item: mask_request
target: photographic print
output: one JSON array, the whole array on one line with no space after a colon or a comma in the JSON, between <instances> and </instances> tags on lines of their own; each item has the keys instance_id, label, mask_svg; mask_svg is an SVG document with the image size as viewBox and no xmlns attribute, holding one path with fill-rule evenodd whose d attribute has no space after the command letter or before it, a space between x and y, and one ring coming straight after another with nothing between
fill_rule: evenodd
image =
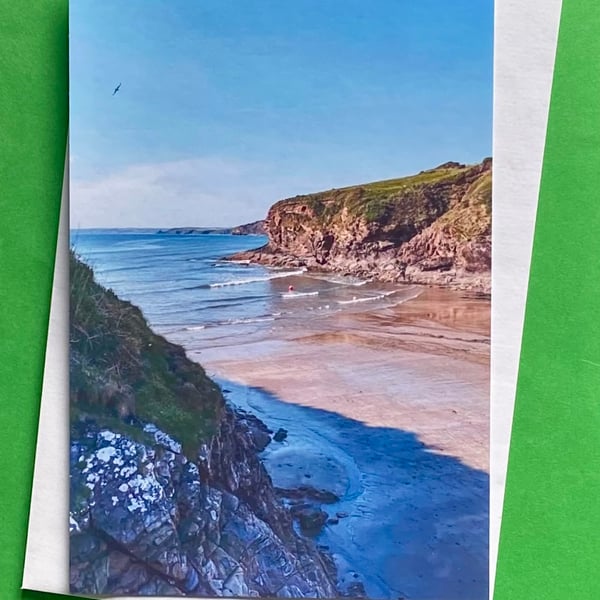
<instances>
[{"instance_id":1,"label":"photographic print","mask_svg":"<svg viewBox=\"0 0 600 600\"><path fill-rule=\"evenodd\" d=\"M70 588L76 595L481 600L488 598L490 271L491 259L493 3L390 0L300 0L296 2L224 0L76 0L70 9Z\"/></svg>"}]
</instances>

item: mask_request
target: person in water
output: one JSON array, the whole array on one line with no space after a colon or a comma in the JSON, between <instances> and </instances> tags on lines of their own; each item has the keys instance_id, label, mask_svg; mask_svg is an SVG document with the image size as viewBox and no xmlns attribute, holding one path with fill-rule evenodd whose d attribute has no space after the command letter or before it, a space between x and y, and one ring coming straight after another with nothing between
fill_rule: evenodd
<instances>
[{"instance_id":1,"label":"person in water","mask_svg":"<svg viewBox=\"0 0 600 600\"><path fill-rule=\"evenodd\" d=\"M293 292L294 290L294 289L293 285L289 285L288 290L288 292Z\"/></svg>"}]
</instances>

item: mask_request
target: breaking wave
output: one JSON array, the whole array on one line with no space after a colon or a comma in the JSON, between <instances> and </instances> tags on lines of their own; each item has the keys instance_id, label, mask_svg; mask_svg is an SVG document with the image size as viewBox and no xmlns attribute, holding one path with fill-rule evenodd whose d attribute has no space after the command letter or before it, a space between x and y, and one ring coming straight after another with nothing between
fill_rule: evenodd
<instances>
[{"instance_id":1,"label":"breaking wave","mask_svg":"<svg viewBox=\"0 0 600 600\"><path fill-rule=\"evenodd\" d=\"M305 270L297 270L295 271L291 271L275 273L260 277L236 279L229 281L212 283L207 286L210 288L216 288L239 285L243 285L268 281L275 279L291 277L292 276L299 276L304 274Z\"/></svg>"}]
</instances>

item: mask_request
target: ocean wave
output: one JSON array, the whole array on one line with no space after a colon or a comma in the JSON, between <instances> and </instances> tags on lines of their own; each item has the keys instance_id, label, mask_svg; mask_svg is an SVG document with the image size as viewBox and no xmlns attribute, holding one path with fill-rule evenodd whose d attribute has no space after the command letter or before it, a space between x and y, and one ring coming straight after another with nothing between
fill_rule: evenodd
<instances>
[{"instance_id":1,"label":"ocean wave","mask_svg":"<svg viewBox=\"0 0 600 600\"><path fill-rule=\"evenodd\" d=\"M241 318L231 319L224 321L219 322L218 325L229 325L250 324L257 323L270 322L275 320L275 318L271 316L266 317L255 317Z\"/></svg>"},{"instance_id":2,"label":"ocean wave","mask_svg":"<svg viewBox=\"0 0 600 600\"><path fill-rule=\"evenodd\" d=\"M236 265L251 265L251 261L249 260L231 260L223 259L216 262L214 266L219 266Z\"/></svg>"},{"instance_id":3,"label":"ocean wave","mask_svg":"<svg viewBox=\"0 0 600 600\"><path fill-rule=\"evenodd\" d=\"M250 297L236 297L228 301L225 299L223 302L215 304L210 304L206 301L206 305L195 308L195 312L208 311L219 309L230 309L238 307L248 306L250 304L255 304L259 302L266 297L261 297L254 299Z\"/></svg>"},{"instance_id":4,"label":"ocean wave","mask_svg":"<svg viewBox=\"0 0 600 600\"><path fill-rule=\"evenodd\" d=\"M192 325L181 327L181 326L173 328L173 332L182 332L180 331L190 332L207 330L225 326L240 325L262 323L275 321L275 315L264 315L266 316L254 317L244 317L227 319L219 321L210 322L200 325ZM169 329L165 326L163 326L164 330Z\"/></svg>"},{"instance_id":5,"label":"ocean wave","mask_svg":"<svg viewBox=\"0 0 600 600\"><path fill-rule=\"evenodd\" d=\"M303 270L298 270L294 271L290 271L277 273L272 273L263 277L247 278L240 279L222 282L217 282L208 284L208 288L216 288L257 283L269 281L274 279L285 278L295 276L303 275L305 271Z\"/></svg>"},{"instance_id":6,"label":"ocean wave","mask_svg":"<svg viewBox=\"0 0 600 600\"><path fill-rule=\"evenodd\" d=\"M288 298L286 299L311 296L315 296L319 295L319 291L314 291L312 292L290 292L282 293L281 296L283 298Z\"/></svg>"},{"instance_id":7,"label":"ocean wave","mask_svg":"<svg viewBox=\"0 0 600 600\"><path fill-rule=\"evenodd\" d=\"M95 274L99 276L103 276L109 274L120 272L136 271L145 270L152 270L156 268L156 265L148 263L138 264L133 263L126 266L103 267L105 268L97 267L94 270ZM91 267L94 267L93 263Z\"/></svg>"},{"instance_id":8,"label":"ocean wave","mask_svg":"<svg viewBox=\"0 0 600 600\"><path fill-rule=\"evenodd\" d=\"M120 252L129 251L133 251L153 249L161 249L165 247L160 244L149 242L141 242L138 240L133 241L129 240L127 241L115 242L115 246L118 246Z\"/></svg>"},{"instance_id":9,"label":"ocean wave","mask_svg":"<svg viewBox=\"0 0 600 600\"><path fill-rule=\"evenodd\" d=\"M341 305L346 305L373 301L382 300L398 292L395 290L393 291L387 292L374 296L363 297L359 298L355 297L350 300L342 300L336 302Z\"/></svg>"},{"instance_id":10,"label":"ocean wave","mask_svg":"<svg viewBox=\"0 0 600 600\"><path fill-rule=\"evenodd\" d=\"M388 306L393 307L394 307L405 303L418 297L422 294L424 290L421 288L416 287L412 289L413 293L405 296L398 301Z\"/></svg>"},{"instance_id":11,"label":"ocean wave","mask_svg":"<svg viewBox=\"0 0 600 600\"><path fill-rule=\"evenodd\" d=\"M356 298L356 297L350 300L343 300L337 301L338 304L343 305L347 305L374 301L383 299L384 298L383 294L378 296L370 297Z\"/></svg>"},{"instance_id":12,"label":"ocean wave","mask_svg":"<svg viewBox=\"0 0 600 600\"><path fill-rule=\"evenodd\" d=\"M159 288L147 289L140 287L136 288L132 287L130 294L137 296L144 296L149 295L154 296L164 294L171 294L183 292L196 287L189 287L177 286L175 287L163 287ZM149 282L144 282L142 283L146 284Z\"/></svg>"},{"instance_id":13,"label":"ocean wave","mask_svg":"<svg viewBox=\"0 0 600 600\"><path fill-rule=\"evenodd\" d=\"M312 273L308 275L310 278L338 285L353 287L361 287L373 281L372 279L358 279L351 276L339 275L332 275L314 274Z\"/></svg>"}]
</instances>

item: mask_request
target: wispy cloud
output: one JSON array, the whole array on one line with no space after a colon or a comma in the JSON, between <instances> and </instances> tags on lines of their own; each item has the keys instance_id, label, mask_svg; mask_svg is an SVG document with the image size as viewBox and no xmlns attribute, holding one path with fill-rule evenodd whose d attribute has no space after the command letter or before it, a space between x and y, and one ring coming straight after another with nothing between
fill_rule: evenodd
<instances>
[{"instance_id":1,"label":"wispy cloud","mask_svg":"<svg viewBox=\"0 0 600 600\"><path fill-rule=\"evenodd\" d=\"M227 160L216 157L202 157L183 160L150 164L135 164L105 176L87 180L78 179L75 172L71 182L71 227L120 227L135 226L162 227L185 226L228 226L263 218L271 204L281 198L303 192L314 191L298 174L286 175L273 172L267 167L249 162Z\"/></svg>"}]
</instances>

